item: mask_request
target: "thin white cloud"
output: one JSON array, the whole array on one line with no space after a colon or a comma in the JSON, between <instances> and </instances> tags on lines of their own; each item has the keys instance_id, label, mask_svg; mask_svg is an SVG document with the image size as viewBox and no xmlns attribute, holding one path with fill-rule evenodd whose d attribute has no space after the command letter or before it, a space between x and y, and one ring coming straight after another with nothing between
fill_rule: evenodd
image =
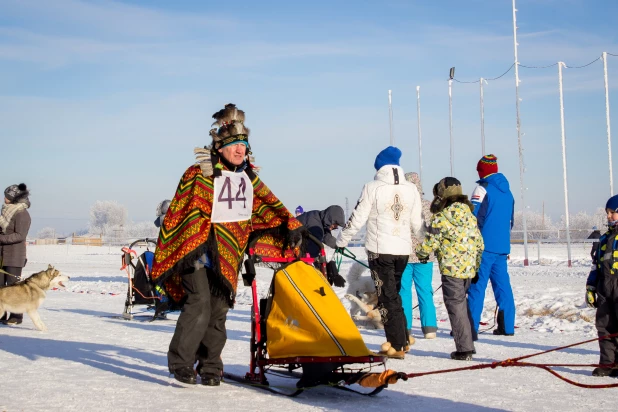
<instances>
[{"instance_id":1,"label":"thin white cloud","mask_svg":"<svg viewBox=\"0 0 618 412\"><path fill-rule=\"evenodd\" d=\"M134 6L114 1L92 1L66 0L40 1L34 0L4 0L2 8L3 17L18 19L22 21L41 21L47 24L58 24L65 30L86 29L90 32L108 35L133 36L156 38L164 38L193 30L232 28L236 27L237 22L231 19L201 14L173 12L151 8Z\"/></svg>"}]
</instances>

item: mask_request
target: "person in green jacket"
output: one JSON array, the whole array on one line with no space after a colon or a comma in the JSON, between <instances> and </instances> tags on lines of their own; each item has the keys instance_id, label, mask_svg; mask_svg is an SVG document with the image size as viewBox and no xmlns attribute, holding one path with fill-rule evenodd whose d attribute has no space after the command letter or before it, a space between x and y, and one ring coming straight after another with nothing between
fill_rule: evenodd
<instances>
[{"instance_id":1,"label":"person in green jacket","mask_svg":"<svg viewBox=\"0 0 618 412\"><path fill-rule=\"evenodd\" d=\"M431 206L431 210L434 214L424 240L416 249L416 254L421 262L427 261L433 251L438 260L441 277L444 302L448 312L457 351L451 353L451 358L455 360L472 360L472 355L476 353L473 342L477 339L476 332L472 325L472 319L468 308L466 293L474 279L478 279L477 273L479 268L484 245L482 236L478 228L476 219L472 212L474 208L467 196L462 193L461 183L455 177L446 177L434 186L433 192L434 196Z\"/></svg>"}]
</instances>

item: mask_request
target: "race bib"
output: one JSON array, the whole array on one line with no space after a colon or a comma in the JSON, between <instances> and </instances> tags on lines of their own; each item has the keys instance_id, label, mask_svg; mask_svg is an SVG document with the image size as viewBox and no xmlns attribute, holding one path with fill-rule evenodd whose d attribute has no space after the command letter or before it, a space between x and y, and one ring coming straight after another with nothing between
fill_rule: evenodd
<instances>
[{"instance_id":1,"label":"race bib","mask_svg":"<svg viewBox=\"0 0 618 412\"><path fill-rule=\"evenodd\" d=\"M214 195L211 221L216 223L246 221L250 219L252 214L253 200L253 186L248 176L244 172L240 173L236 173L228 171L222 171L222 176L214 178Z\"/></svg>"}]
</instances>

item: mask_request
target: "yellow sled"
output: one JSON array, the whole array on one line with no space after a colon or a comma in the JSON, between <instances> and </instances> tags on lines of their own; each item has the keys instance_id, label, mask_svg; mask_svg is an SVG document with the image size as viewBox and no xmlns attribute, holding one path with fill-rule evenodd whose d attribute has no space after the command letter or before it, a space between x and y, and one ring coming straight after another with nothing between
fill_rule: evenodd
<instances>
[{"instance_id":1,"label":"yellow sled","mask_svg":"<svg viewBox=\"0 0 618 412\"><path fill-rule=\"evenodd\" d=\"M375 395L390 384L404 378L404 374L389 370L378 373L370 372L375 366L385 366L386 357L372 352L367 348L357 328L329 283L324 272L325 265L324 250L318 258L298 258L285 253L262 256L254 252L261 250L258 244L250 249L249 258L245 262L244 285L251 286L253 299L250 349L251 353L250 369L244 377L224 373L224 377L288 396L296 396L308 387L327 385L366 395ZM257 287L255 279L255 263L264 263L275 270L267 299L258 299ZM283 374L299 378L294 392L286 393L270 386L266 377L266 372L273 372L275 367L278 375ZM355 383L373 389L366 393L344 387ZM312 241L320 243L310 235Z\"/></svg>"}]
</instances>

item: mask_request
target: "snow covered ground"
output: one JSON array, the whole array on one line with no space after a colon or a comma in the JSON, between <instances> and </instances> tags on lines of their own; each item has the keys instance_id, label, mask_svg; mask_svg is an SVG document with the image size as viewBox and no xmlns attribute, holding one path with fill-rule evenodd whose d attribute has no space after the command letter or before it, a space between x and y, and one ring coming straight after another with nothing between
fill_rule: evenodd
<instances>
[{"instance_id":1,"label":"snow covered ground","mask_svg":"<svg viewBox=\"0 0 618 412\"><path fill-rule=\"evenodd\" d=\"M599 410L615 408L618 389L586 390L569 385L542 370L526 368L502 368L424 376L393 385L372 399L327 388L310 389L293 399L271 394L259 389L229 383L216 387L183 387L168 376L166 354L178 314L171 314L167 320L153 322L125 321L114 317L122 312L126 290L126 273L120 270L121 256L119 248L75 246L29 246L26 275L41 270L52 264L72 278L66 290L51 291L39 312L50 331L44 333L36 331L28 317L17 327L0 326L0 380L3 389L0 404L1 411L86 410L144 410L148 411L231 410L397 410L545 410L578 411L591 407ZM430 371L491 362L533 353L595 337L594 311L583 306L585 279L590 267L589 246L573 247L573 268L567 268L565 245L543 245L542 266L536 265L536 249L531 246L530 257L535 265L523 268L523 247L514 246L510 269L517 306L517 329L514 337L493 336L490 332L482 334L476 345L477 354L473 362L458 362L448 359L454 348L447 315L440 291L435 295L440 329L436 340L422 340L417 311L414 327L417 340L406 360L389 360L388 368L406 372ZM223 353L226 370L240 374L247 370L250 333L249 289L240 286L237 306L228 315L228 341ZM598 344L594 342L531 359L535 362L574 364L598 362ZM618 383L614 378L591 378L590 369L561 367L557 371L574 380L592 384ZM377 350L384 340L383 331L363 330L362 335L370 350ZM495 302L489 289L483 320L492 326ZM260 289L265 292L271 272L262 268L258 276ZM292 387L295 381L274 379L276 385ZM341 270L344 277L352 262L346 259ZM364 259L364 251L358 247L352 251ZM434 272L434 287L439 287L439 276Z\"/></svg>"}]
</instances>

